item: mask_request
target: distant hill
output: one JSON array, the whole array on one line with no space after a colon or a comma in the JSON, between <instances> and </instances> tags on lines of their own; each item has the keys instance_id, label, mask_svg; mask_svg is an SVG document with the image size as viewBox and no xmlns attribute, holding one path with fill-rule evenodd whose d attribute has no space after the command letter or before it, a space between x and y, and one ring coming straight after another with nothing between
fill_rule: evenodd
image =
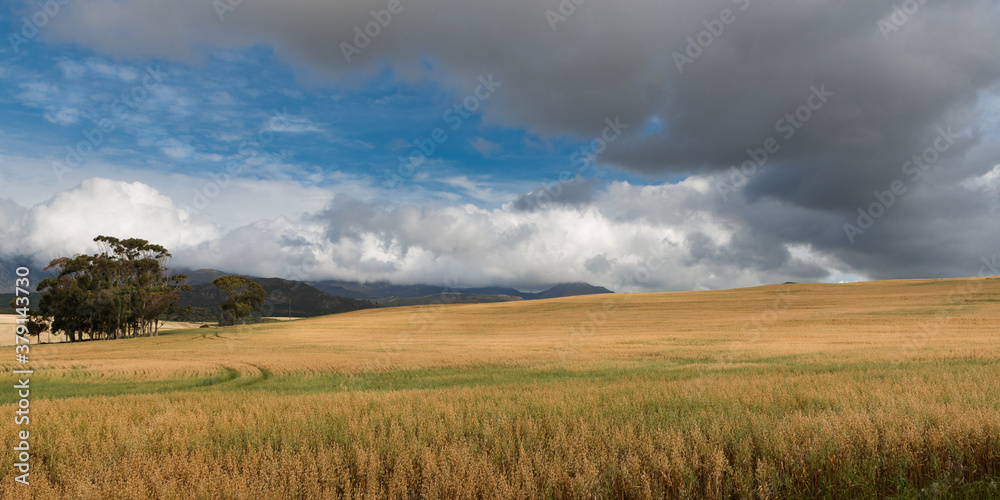
<instances>
[{"instance_id":1,"label":"distant hill","mask_svg":"<svg viewBox=\"0 0 1000 500\"><path fill-rule=\"evenodd\" d=\"M512 296L527 300L554 298L569 296L614 293L608 289L583 283L572 283L556 285L544 291L535 293L523 292L512 288L496 287L461 288L451 288L442 286L418 284L414 285L397 285L387 282L364 283L330 280L308 283L313 286L330 294L361 299L414 298L424 297L446 293L455 293L484 296Z\"/></svg>"},{"instance_id":2,"label":"distant hill","mask_svg":"<svg viewBox=\"0 0 1000 500\"><path fill-rule=\"evenodd\" d=\"M26 257L8 257L4 258L0 258L0 293L7 294L14 294L15 279L18 278L16 271L19 266L28 266L31 272L28 277L30 280L30 291L33 295L38 282L48 275L41 272L41 268L33 265L33 259ZM6 300L3 305L6 305Z\"/></svg>"},{"instance_id":3,"label":"distant hill","mask_svg":"<svg viewBox=\"0 0 1000 500\"><path fill-rule=\"evenodd\" d=\"M533 300L582 295L614 293L606 288L583 283L572 283L560 284L540 292L523 292L514 288L496 287L451 288L446 286L422 284L400 285L385 281L363 283L337 280L301 282L271 278L248 277L264 286L269 293L269 300L275 303L275 315L287 315L287 294L272 300L271 290L264 283L271 283L278 291L296 287L301 297L292 297L292 316L313 316L360 309L363 303L370 307L389 307L443 303L490 303L520 300ZM216 310L221 302L221 294L212 284L212 280L230 273L210 269L189 270L177 269L170 272L188 275L187 283L196 288L182 297L181 304L202 307L210 306Z\"/></svg>"},{"instance_id":4,"label":"distant hill","mask_svg":"<svg viewBox=\"0 0 1000 500\"><path fill-rule=\"evenodd\" d=\"M375 307L389 307L443 303L490 303L523 300L534 300L583 295L614 293L606 288L583 283L560 284L543 291L534 293L503 287L452 288L436 285L417 284L413 285L399 285L388 282L373 282L365 283L331 280L315 282L303 282L272 278L250 277L268 292L265 315L307 317L339 313ZM189 320L209 320L217 315L224 296L212 282L217 278L231 273L210 269L189 270L185 269L171 269L170 273L180 273L188 276L186 283L193 286L192 291L181 294L179 306L193 306L196 310ZM1 283L0 294L0 312L10 312L8 306L13 290L13 263L9 261L0 270ZM35 269L31 290L36 301L39 295L35 292L38 276Z\"/></svg>"},{"instance_id":5,"label":"distant hill","mask_svg":"<svg viewBox=\"0 0 1000 500\"><path fill-rule=\"evenodd\" d=\"M595 286L585 283L569 283L557 285L547 290L538 293L522 294L521 296L526 300L532 300L556 298L573 296L614 293L606 288Z\"/></svg>"},{"instance_id":6,"label":"distant hill","mask_svg":"<svg viewBox=\"0 0 1000 500\"><path fill-rule=\"evenodd\" d=\"M14 314L15 312L14 308L10 307L10 302L16 296L12 293L0 293L0 314ZM40 294L34 293L29 297L31 309L35 309L40 298Z\"/></svg>"},{"instance_id":7,"label":"distant hill","mask_svg":"<svg viewBox=\"0 0 1000 500\"><path fill-rule=\"evenodd\" d=\"M0 293L8 294L14 292L15 269L10 263L0 260ZM5 301L3 305L7 305ZM32 293L34 290L32 286Z\"/></svg>"},{"instance_id":8,"label":"distant hill","mask_svg":"<svg viewBox=\"0 0 1000 500\"><path fill-rule=\"evenodd\" d=\"M31 271L27 277L29 280L28 292L32 309L36 308L41 295L36 290L37 285L40 280L48 276L37 267L33 265L33 260L26 257L11 257L7 258L0 258L0 314L7 314L14 313L13 309L9 307L10 302L15 296L15 280L19 278L16 274L18 266L28 266Z\"/></svg>"},{"instance_id":9,"label":"distant hill","mask_svg":"<svg viewBox=\"0 0 1000 500\"><path fill-rule=\"evenodd\" d=\"M188 278L186 283L192 285L212 284L215 279L219 277L231 274L220 271L211 269L189 270L175 270L171 269L170 274L185 274Z\"/></svg>"},{"instance_id":10,"label":"distant hill","mask_svg":"<svg viewBox=\"0 0 1000 500\"><path fill-rule=\"evenodd\" d=\"M495 303L500 302L523 301L521 297L509 295L493 294L446 293L442 293L421 297L393 297L370 300L379 307L391 307L438 304L457 304L480 303Z\"/></svg>"},{"instance_id":11,"label":"distant hill","mask_svg":"<svg viewBox=\"0 0 1000 500\"><path fill-rule=\"evenodd\" d=\"M375 299L395 297L413 298L439 294L445 292L454 291L445 287L429 285L397 285L387 282L359 283L331 280L333 281L307 282L311 285L330 294L361 299Z\"/></svg>"},{"instance_id":12,"label":"distant hill","mask_svg":"<svg viewBox=\"0 0 1000 500\"><path fill-rule=\"evenodd\" d=\"M501 296L518 297L524 300L533 300L583 295L615 293L609 289L584 283L570 283L558 284L540 292L523 292L514 288L493 286L481 287L453 288L445 286L424 284L400 285L386 281L360 282L336 280L302 282L332 296L368 300L402 298L425 299L429 297L440 296L441 293L466 295L461 300L471 302L479 298L483 302L498 302L506 300ZM192 285L209 284L216 278L230 273L209 269L189 270L180 269L171 271L189 276L187 283ZM381 306L390 302L379 300ZM247 276L256 281L261 278Z\"/></svg>"},{"instance_id":13,"label":"distant hill","mask_svg":"<svg viewBox=\"0 0 1000 500\"><path fill-rule=\"evenodd\" d=\"M314 317L376 307L375 303L365 300L332 296L304 283L274 278L251 278L263 287L267 293L263 315L270 316ZM181 293L178 305L182 307L191 306L195 310L190 314L181 318L187 321L213 321L217 318L225 296L213 283L204 281L210 274L198 274L201 278L191 291ZM15 294L9 293L0 293L0 314L15 312L8 305ZM32 288L31 303L33 309L37 308L38 301L42 296ZM217 273L220 277L226 273Z\"/></svg>"},{"instance_id":14,"label":"distant hill","mask_svg":"<svg viewBox=\"0 0 1000 500\"><path fill-rule=\"evenodd\" d=\"M278 316L309 317L340 313L377 307L367 300L332 296L305 283L275 278L250 278L261 286L267 293L263 316ZM213 315L217 315L226 296L214 284L203 282L212 274L198 272L197 276L201 282L193 285L193 290L180 294L179 306L184 307L189 306L208 309ZM226 275L221 272L218 276Z\"/></svg>"}]
</instances>

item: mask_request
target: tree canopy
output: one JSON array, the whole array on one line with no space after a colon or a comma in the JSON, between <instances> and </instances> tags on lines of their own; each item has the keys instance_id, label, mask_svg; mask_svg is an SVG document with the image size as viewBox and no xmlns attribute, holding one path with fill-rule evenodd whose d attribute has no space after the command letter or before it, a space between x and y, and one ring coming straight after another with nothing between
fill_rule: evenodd
<instances>
[{"instance_id":1,"label":"tree canopy","mask_svg":"<svg viewBox=\"0 0 1000 500\"><path fill-rule=\"evenodd\" d=\"M166 265L171 255L164 247L136 238L122 240L107 236L99 236L93 240L99 245L97 254L55 259L45 268L51 275L40 282L37 289L42 293L38 307L33 313L35 328L30 333L37 334L50 329L54 333L65 333L70 341L83 340L85 336L91 339L113 339L129 337L157 335L161 324L160 318L175 310L179 292L191 288L181 283L187 278L183 274L168 275Z\"/></svg>"},{"instance_id":2,"label":"tree canopy","mask_svg":"<svg viewBox=\"0 0 1000 500\"><path fill-rule=\"evenodd\" d=\"M226 294L227 299L222 305L222 314L219 321L220 326L243 324L257 311L264 305L266 292L260 285L244 276L229 275L216 278L213 283Z\"/></svg>"}]
</instances>

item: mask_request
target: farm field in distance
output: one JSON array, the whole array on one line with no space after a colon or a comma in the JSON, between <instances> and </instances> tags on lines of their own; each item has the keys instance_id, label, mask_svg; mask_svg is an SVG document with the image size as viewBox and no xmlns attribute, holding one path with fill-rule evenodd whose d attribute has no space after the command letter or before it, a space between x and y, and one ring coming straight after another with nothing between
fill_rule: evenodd
<instances>
[{"instance_id":1,"label":"farm field in distance","mask_svg":"<svg viewBox=\"0 0 1000 500\"><path fill-rule=\"evenodd\" d=\"M835 284L794 284L721 291L599 295L535 301L373 309L317 318L240 327L164 331L158 337L31 346L31 488L0 482L0 498L155 498L691 498L940 497L1000 498L1000 277ZM9 386L0 393L0 433L13 437L17 392ZM3 347L3 370L15 370L13 347ZM11 446L0 450L4 463L14 463Z\"/></svg>"},{"instance_id":2,"label":"farm field in distance","mask_svg":"<svg viewBox=\"0 0 1000 500\"><path fill-rule=\"evenodd\" d=\"M0 314L0 346L11 346L15 345L15 340L16 318L19 316L12 314ZM161 326L161 330L165 332L172 330L183 330L199 328L206 323L168 321ZM66 342L65 335L51 335L47 332L39 339L33 336L29 339L33 345L40 340L43 343L49 343ZM280 321L286 321L296 319L288 317L270 317L269 320Z\"/></svg>"}]
</instances>

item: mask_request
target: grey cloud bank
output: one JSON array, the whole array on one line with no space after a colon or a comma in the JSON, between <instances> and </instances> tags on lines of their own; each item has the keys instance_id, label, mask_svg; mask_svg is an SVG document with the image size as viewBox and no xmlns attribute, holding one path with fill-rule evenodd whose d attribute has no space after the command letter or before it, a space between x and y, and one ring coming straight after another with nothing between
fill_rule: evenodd
<instances>
[{"instance_id":1,"label":"grey cloud bank","mask_svg":"<svg viewBox=\"0 0 1000 500\"><path fill-rule=\"evenodd\" d=\"M169 2L78 0L63 7L40 36L56 42L72 42L118 57L158 57L197 62L204 47L241 48L264 42L302 70L338 82L359 82L388 65L403 79L429 79L472 93L479 75L493 74L505 84L482 113L493 123L526 128L544 137L599 138L609 115L631 125L660 121L663 131L644 135L638 126L627 128L597 156L599 163L655 179L691 176L681 184L641 187L618 183L605 186L583 178L561 183L557 197L539 187L499 209L396 205L340 199L297 226L315 246L313 253L264 245L261 249L315 268L317 273L345 277L359 268L390 279L440 281L457 268L475 279L522 285L524 280L588 280L614 288L616 277L635 270L643 253L656 249L673 268L652 286L668 289L727 286L773 281L827 279L838 272L871 279L975 275L981 258L1000 252L995 166L1000 164L999 131L988 126L986 103L1000 100L1000 7L993 1L906 2L857 0L658 2L643 0L570 2L562 14L559 1L462 2L455 0L403 1L361 48L353 40L388 4L383 0L336 3L315 0L243 1L222 22L202 0ZM748 150L764 149L769 157L735 183L732 174L748 162ZM262 228L249 227L198 244L227 240L249 244ZM475 270L485 254L498 263L494 276ZM935 148L939 130L953 130L947 148ZM441 69L430 73L418 61L432 57ZM835 94L817 108L816 88ZM616 241L607 244L582 232L596 231ZM695 57L685 52L692 39L700 50ZM712 43L702 45L697 36L707 29ZM923 160L928 147L934 148L935 160ZM797 113L804 104L811 113L807 120ZM359 50L341 53L345 40ZM679 71L675 52L687 58ZM718 196L719 185L727 186L725 201ZM883 213L876 218L870 209L877 203Z\"/></svg>"}]
</instances>

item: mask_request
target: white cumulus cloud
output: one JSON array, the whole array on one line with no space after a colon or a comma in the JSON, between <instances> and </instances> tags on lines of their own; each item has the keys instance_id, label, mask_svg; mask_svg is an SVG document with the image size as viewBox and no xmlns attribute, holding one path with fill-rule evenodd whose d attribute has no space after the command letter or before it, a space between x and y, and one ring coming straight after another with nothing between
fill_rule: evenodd
<instances>
[{"instance_id":1,"label":"white cumulus cloud","mask_svg":"<svg viewBox=\"0 0 1000 500\"><path fill-rule=\"evenodd\" d=\"M41 262L54 257L70 255L94 250L93 238L98 235L142 238L165 246L169 249L192 245L221 236L218 229L213 223L193 219L185 210L177 208L173 201L150 186L140 183L129 183L102 178L92 178L69 190L57 194L52 199L26 210L8 201L0 204L0 219L17 219L21 223L3 224L3 253L33 256Z\"/></svg>"}]
</instances>

